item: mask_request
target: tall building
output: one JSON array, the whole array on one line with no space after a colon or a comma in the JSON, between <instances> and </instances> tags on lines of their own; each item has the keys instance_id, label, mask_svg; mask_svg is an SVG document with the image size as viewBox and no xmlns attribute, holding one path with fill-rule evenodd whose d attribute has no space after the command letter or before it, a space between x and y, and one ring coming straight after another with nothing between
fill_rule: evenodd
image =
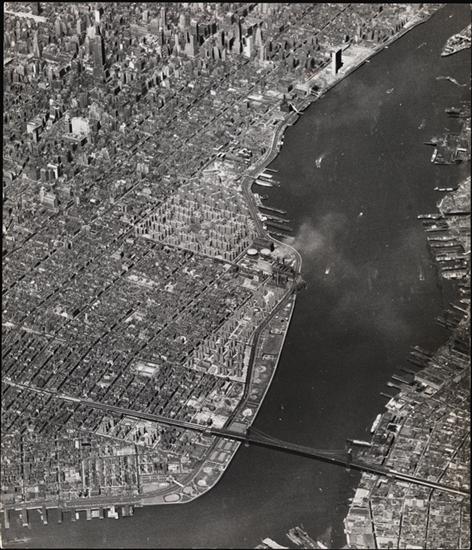
<instances>
[{"instance_id":1,"label":"tall building","mask_svg":"<svg viewBox=\"0 0 472 550\"><path fill-rule=\"evenodd\" d=\"M34 30L33 41L33 53L35 57L41 57L41 50L39 44L38 33L37 29L35 32Z\"/></svg>"},{"instance_id":2,"label":"tall building","mask_svg":"<svg viewBox=\"0 0 472 550\"><path fill-rule=\"evenodd\" d=\"M100 6L100 8L95 9L94 13L95 21L96 24L100 24L101 20L102 12L103 14L103 10Z\"/></svg>"},{"instance_id":3,"label":"tall building","mask_svg":"<svg viewBox=\"0 0 472 550\"><path fill-rule=\"evenodd\" d=\"M331 62L333 74L337 74L343 64L342 61L342 48L337 49L331 52Z\"/></svg>"},{"instance_id":4,"label":"tall building","mask_svg":"<svg viewBox=\"0 0 472 550\"><path fill-rule=\"evenodd\" d=\"M160 22L161 28L164 28L164 30L167 26L166 13L166 9L165 7L161 7L160 14Z\"/></svg>"},{"instance_id":5,"label":"tall building","mask_svg":"<svg viewBox=\"0 0 472 550\"><path fill-rule=\"evenodd\" d=\"M93 52L94 74L97 75L101 75L103 72L105 64L105 51L103 37L98 34L93 40Z\"/></svg>"}]
</instances>

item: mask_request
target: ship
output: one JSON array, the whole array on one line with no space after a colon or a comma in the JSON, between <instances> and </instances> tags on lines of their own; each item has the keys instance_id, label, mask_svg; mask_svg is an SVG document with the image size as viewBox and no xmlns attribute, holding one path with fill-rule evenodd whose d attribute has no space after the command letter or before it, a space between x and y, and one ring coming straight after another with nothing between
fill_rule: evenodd
<instances>
[{"instance_id":1,"label":"ship","mask_svg":"<svg viewBox=\"0 0 472 550\"><path fill-rule=\"evenodd\" d=\"M296 545L300 547L310 549L314 549L319 548L316 541L311 538L304 529L304 526L297 526L290 529L287 534L287 538Z\"/></svg>"},{"instance_id":2,"label":"ship","mask_svg":"<svg viewBox=\"0 0 472 550\"><path fill-rule=\"evenodd\" d=\"M348 439L347 441L353 445L365 447L371 447L373 443L362 440L354 439Z\"/></svg>"},{"instance_id":3,"label":"ship","mask_svg":"<svg viewBox=\"0 0 472 550\"><path fill-rule=\"evenodd\" d=\"M454 107L448 107L450 108L446 108L445 111L449 116L458 117L461 113L461 112L460 108Z\"/></svg>"},{"instance_id":4,"label":"ship","mask_svg":"<svg viewBox=\"0 0 472 550\"><path fill-rule=\"evenodd\" d=\"M425 279L425 277L422 265L420 263L418 270L418 275L419 281L424 281Z\"/></svg>"},{"instance_id":5,"label":"ship","mask_svg":"<svg viewBox=\"0 0 472 550\"><path fill-rule=\"evenodd\" d=\"M32 538L24 537L17 537L9 540L5 540L6 543L9 544L17 544L29 542L31 539Z\"/></svg>"},{"instance_id":6,"label":"ship","mask_svg":"<svg viewBox=\"0 0 472 550\"><path fill-rule=\"evenodd\" d=\"M370 432L373 433L374 433L378 426L382 417L383 416L379 413L376 417L371 427Z\"/></svg>"},{"instance_id":7,"label":"ship","mask_svg":"<svg viewBox=\"0 0 472 550\"><path fill-rule=\"evenodd\" d=\"M441 218L441 215L439 214L421 214L417 216L417 219L423 219L436 220Z\"/></svg>"}]
</instances>

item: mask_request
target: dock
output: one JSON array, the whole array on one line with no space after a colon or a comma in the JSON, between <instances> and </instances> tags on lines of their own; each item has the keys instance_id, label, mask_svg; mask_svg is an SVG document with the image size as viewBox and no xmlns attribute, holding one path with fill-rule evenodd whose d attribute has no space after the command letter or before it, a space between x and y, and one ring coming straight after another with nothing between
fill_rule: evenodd
<instances>
[{"instance_id":1,"label":"dock","mask_svg":"<svg viewBox=\"0 0 472 550\"><path fill-rule=\"evenodd\" d=\"M285 224L289 223L290 220L282 218L278 216L261 213L270 221L272 221L280 223Z\"/></svg>"},{"instance_id":2,"label":"dock","mask_svg":"<svg viewBox=\"0 0 472 550\"><path fill-rule=\"evenodd\" d=\"M290 236L286 234L283 234L279 232L268 229L269 233L274 236L278 238L289 238Z\"/></svg>"},{"instance_id":3,"label":"dock","mask_svg":"<svg viewBox=\"0 0 472 550\"><path fill-rule=\"evenodd\" d=\"M268 221L267 220L267 225L283 231L292 232L293 230L293 228L289 226L284 225L276 222Z\"/></svg>"},{"instance_id":4,"label":"dock","mask_svg":"<svg viewBox=\"0 0 472 550\"><path fill-rule=\"evenodd\" d=\"M287 214L287 211L273 207L270 207L265 205L261 207L263 208L263 209L271 212L275 212L281 214Z\"/></svg>"}]
</instances>

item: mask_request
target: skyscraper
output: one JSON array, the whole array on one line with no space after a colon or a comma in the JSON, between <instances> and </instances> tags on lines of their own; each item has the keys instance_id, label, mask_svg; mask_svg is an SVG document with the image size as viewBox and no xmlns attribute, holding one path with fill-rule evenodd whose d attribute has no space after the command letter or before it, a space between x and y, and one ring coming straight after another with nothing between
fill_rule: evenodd
<instances>
[{"instance_id":1,"label":"skyscraper","mask_svg":"<svg viewBox=\"0 0 472 550\"><path fill-rule=\"evenodd\" d=\"M105 51L103 37L98 33L93 40L93 53L94 75L100 75L103 73L105 62Z\"/></svg>"}]
</instances>

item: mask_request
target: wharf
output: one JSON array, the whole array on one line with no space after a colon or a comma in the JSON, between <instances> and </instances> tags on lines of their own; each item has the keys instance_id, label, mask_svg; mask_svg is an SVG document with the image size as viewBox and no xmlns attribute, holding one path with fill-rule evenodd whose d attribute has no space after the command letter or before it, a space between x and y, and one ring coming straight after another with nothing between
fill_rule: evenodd
<instances>
[{"instance_id":1,"label":"wharf","mask_svg":"<svg viewBox=\"0 0 472 550\"><path fill-rule=\"evenodd\" d=\"M256 182L259 181L266 183L269 183L274 186L280 186L280 182L277 180L273 178L268 178L263 175L259 175L257 179L256 178Z\"/></svg>"},{"instance_id":2,"label":"wharf","mask_svg":"<svg viewBox=\"0 0 472 550\"><path fill-rule=\"evenodd\" d=\"M278 238L283 238L281 239L289 238L289 235L285 234L275 231L269 229L270 236L271 235L272 235Z\"/></svg>"},{"instance_id":3,"label":"wharf","mask_svg":"<svg viewBox=\"0 0 472 550\"><path fill-rule=\"evenodd\" d=\"M292 227L283 225L276 222L268 221L267 220L267 225L283 231L292 232L293 230L293 228Z\"/></svg>"},{"instance_id":4,"label":"wharf","mask_svg":"<svg viewBox=\"0 0 472 550\"><path fill-rule=\"evenodd\" d=\"M269 211L275 212L281 214L287 214L287 211L273 207L265 206L266 205L262 206L263 209Z\"/></svg>"},{"instance_id":5,"label":"wharf","mask_svg":"<svg viewBox=\"0 0 472 550\"><path fill-rule=\"evenodd\" d=\"M286 224L290 222L290 220L284 218L278 217L280 216L271 215L263 213L269 221L272 221L284 224Z\"/></svg>"}]
</instances>

